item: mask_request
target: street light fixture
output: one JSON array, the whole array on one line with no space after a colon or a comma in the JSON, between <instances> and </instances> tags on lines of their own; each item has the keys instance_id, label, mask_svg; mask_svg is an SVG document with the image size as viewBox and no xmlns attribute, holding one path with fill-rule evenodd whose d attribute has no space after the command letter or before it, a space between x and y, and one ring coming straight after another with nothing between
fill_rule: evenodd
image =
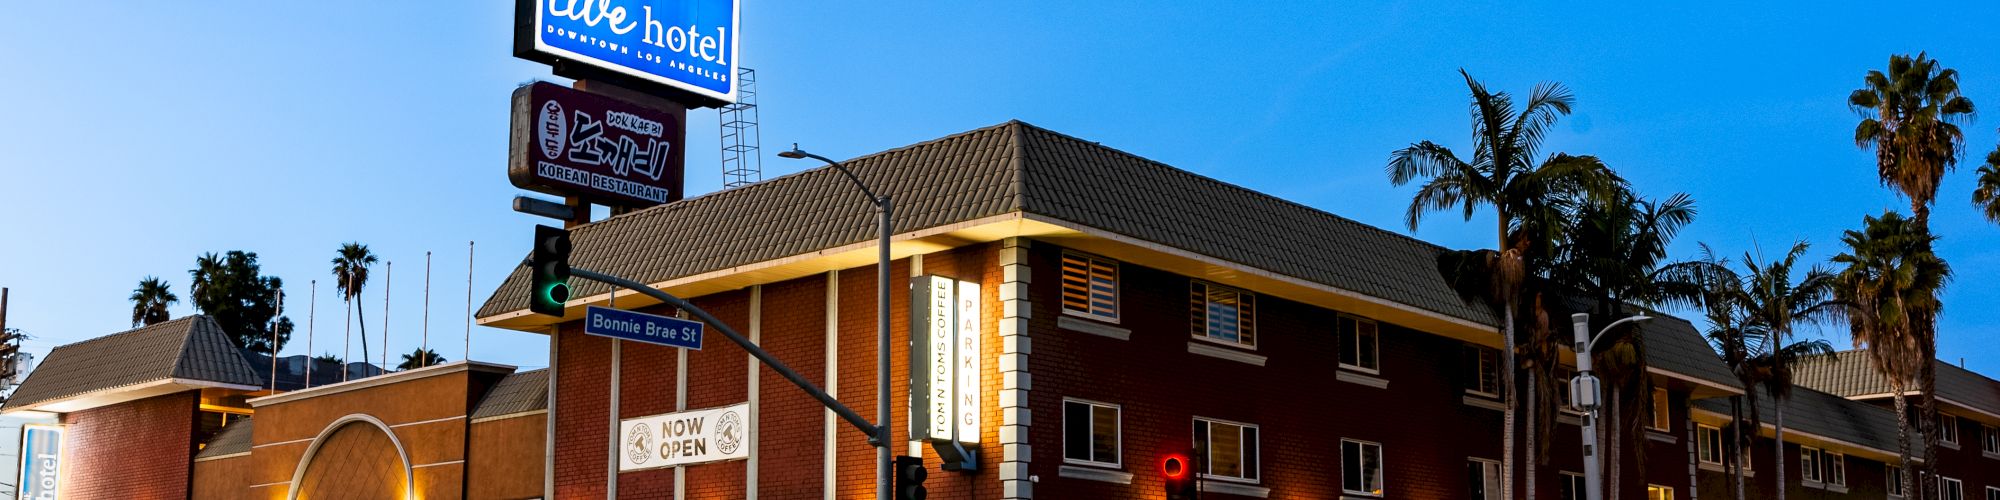
<instances>
[{"instance_id":1,"label":"street light fixture","mask_svg":"<svg viewBox=\"0 0 2000 500\"><path fill-rule=\"evenodd\" d=\"M891 255L890 251L892 203L886 195L878 195L840 162L801 150L795 142L791 150L779 152L778 157L793 159L814 159L825 163L846 176L878 210L879 217L878 266L878 348L877 371L878 426L871 442L877 449L877 498L884 500L891 498L892 467L890 444L892 440L891 423L890 374L890 322L889 315Z\"/></svg>"},{"instance_id":2,"label":"street light fixture","mask_svg":"<svg viewBox=\"0 0 2000 500\"><path fill-rule=\"evenodd\" d=\"M1601 386L1593 373L1592 352L1597 341L1602 339L1603 335L1619 325L1649 321L1655 318L1641 314L1621 319L1607 325L1594 336L1589 334L1589 313L1572 314L1576 359L1578 374L1570 383L1572 401L1586 412L1582 429L1583 453L1587 500L1603 500L1602 471L1597 459L1597 451L1602 447L1595 436L1601 405Z\"/></svg>"}]
</instances>

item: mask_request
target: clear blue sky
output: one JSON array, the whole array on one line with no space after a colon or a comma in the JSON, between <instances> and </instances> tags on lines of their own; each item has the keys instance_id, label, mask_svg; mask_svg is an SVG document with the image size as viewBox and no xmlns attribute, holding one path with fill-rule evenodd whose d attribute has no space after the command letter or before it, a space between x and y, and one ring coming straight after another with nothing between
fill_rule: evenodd
<instances>
[{"instance_id":1,"label":"clear blue sky","mask_svg":"<svg viewBox=\"0 0 2000 500\"><path fill-rule=\"evenodd\" d=\"M1876 183L1871 155L1851 144L1855 115L1843 102L1867 69L1883 67L1889 54L1924 50L1962 72L1965 93L1988 109L2000 109L2000 36L1993 2L1936 6L1885 22L1873 3L1795 7L1696 6L1337 4L1330 2L1163 2L917 3L746 0L741 60L760 71L766 152L797 142L829 157L851 157L1016 118L1397 231L1412 189L1390 187L1382 171L1388 152L1424 138L1467 149L1466 101L1461 66L1497 89L1523 92L1538 81L1557 80L1573 88L1580 105L1548 141L1549 150L1601 156L1651 197L1690 192L1702 214L1674 249L1686 258L1704 241L1733 257L1758 248L1773 256L1797 239L1812 241L1815 261L1835 254L1840 231L1903 201ZM165 276L184 296L191 261L201 252L249 249L288 284L288 314L303 327L288 352L303 353L309 280L320 279L317 350L338 352L343 323L327 270L337 244L361 240L395 265L392 350L408 353L420 333L423 252L436 251L430 331L445 357L462 359L467 240L480 244L473 298L479 302L525 252L533 218L508 211L513 189L504 178L509 93L518 83L550 78L546 67L510 57L511 1L479 2L28 2L0 18L0 90L9 123L0 132L0 284L14 290L9 324L33 333L32 352L126 329L131 289L145 275ZM2000 324L2000 293L1986 278L2000 273L2000 227L1980 221L1969 205L1970 167L1947 177L1934 224L1959 278L1948 289L1941 355L1999 375L1992 325ZM475 358L527 366L546 364L543 336L475 328ZM714 113L691 113L688 187L695 194L719 187ZM1468 223L1441 214L1414 235L1451 247L1490 246L1490 214ZM1968 147L1980 156L1994 147L1999 117L1967 127ZM381 322L381 268L364 301L370 322ZM767 177L809 166L766 155ZM1846 349L1845 334L1825 334Z\"/></svg>"}]
</instances>

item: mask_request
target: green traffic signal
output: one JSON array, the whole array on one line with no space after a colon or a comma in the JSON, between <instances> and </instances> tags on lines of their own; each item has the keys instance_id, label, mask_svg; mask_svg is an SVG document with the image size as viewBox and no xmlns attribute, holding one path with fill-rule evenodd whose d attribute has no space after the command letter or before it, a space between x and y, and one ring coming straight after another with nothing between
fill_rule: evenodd
<instances>
[{"instance_id":1,"label":"green traffic signal","mask_svg":"<svg viewBox=\"0 0 2000 500\"><path fill-rule=\"evenodd\" d=\"M528 263L532 280L530 302L530 309L533 313L562 317L567 303L571 295L568 281L570 274L568 262L572 248L567 230L537 224L534 243Z\"/></svg>"}]
</instances>

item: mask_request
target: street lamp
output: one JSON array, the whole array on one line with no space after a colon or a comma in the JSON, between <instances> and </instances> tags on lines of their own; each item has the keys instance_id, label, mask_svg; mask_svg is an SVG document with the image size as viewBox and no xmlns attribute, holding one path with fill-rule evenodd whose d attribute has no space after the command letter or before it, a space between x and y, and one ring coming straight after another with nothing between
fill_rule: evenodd
<instances>
[{"instance_id":1,"label":"street lamp","mask_svg":"<svg viewBox=\"0 0 2000 500\"><path fill-rule=\"evenodd\" d=\"M1596 430L1601 404L1601 386L1594 374L1591 354L1596 343L1605 333L1622 324L1648 321L1654 318L1642 314L1624 318L1607 325L1594 336L1589 334L1589 314L1577 313L1572 315L1578 375L1569 383L1573 403L1586 412L1582 429L1583 454L1586 486L1586 499L1591 500L1603 500L1602 471L1597 459L1597 452L1601 445L1596 438Z\"/></svg>"},{"instance_id":2,"label":"street lamp","mask_svg":"<svg viewBox=\"0 0 2000 500\"><path fill-rule=\"evenodd\" d=\"M877 448L877 499L884 500L891 498L890 481L892 476L890 444L892 440L891 428L890 363L890 254L892 203L886 195L878 195L841 163L825 157L803 151L794 142L793 149L777 153L779 157L791 159L815 159L823 162L845 175L878 209L879 216L878 267L878 354L877 365L878 425L872 442Z\"/></svg>"}]
</instances>

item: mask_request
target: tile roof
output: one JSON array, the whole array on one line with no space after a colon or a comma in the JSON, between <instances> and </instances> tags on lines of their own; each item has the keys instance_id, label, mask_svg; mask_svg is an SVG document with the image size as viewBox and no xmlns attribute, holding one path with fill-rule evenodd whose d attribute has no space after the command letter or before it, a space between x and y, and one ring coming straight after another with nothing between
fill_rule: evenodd
<instances>
[{"instance_id":1,"label":"tile roof","mask_svg":"<svg viewBox=\"0 0 2000 500\"><path fill-rule=\"evenodd\" d=\"M195 460L218 457L240 453L250 452L252 448L253 427L255 418L238 420L227 425L219 432L210 438L194 456Z\"/></svg>"},{"instance_id":2,"label":"tile roof","mask_svg":"<svg viewBox=\"0 0 2000 500\"><path fill-rule=\"evenodd\" d=\"M1426 310L1440 315L1487 325L1499 323L1487 306L1463 300L1439 274L1436 260L1444 247L1025 123L1012 121L843 162L860 178L896 202L894 230L898 234L1019 211L1064 221ZM822 167L602 220L573 230L573 265L653 283L868 241L875 236L870 204L835 169ZM1736 383L1687 322L1665 321L1651 328L1662 328L1662 352L1688 359L1661 359L1655 366L1677 366L1688 374L1734 387ZM490 317L526 308L528 278L524 267L514 270L483 305L477 316ZM573 297L587 297L608 291L604 284L575 279Z\"/></svg>"},{"instance_id":3,"label":"tile roof","mask_svg":"<svg viewBox=\"0 0 2000 500\"><path fill-rule=\"evenodd\" d=\"M15 391L5 404L4 411L90 393L168 380L182 380L255 387L263 384L262 380L215 321L207 316L193 315L174 320L55 348Z\"/></svg>"},{"instance_id":4,"label":"tile roof","mask_svg":"<svg viewBox=\"0 0 2000 500\"><path fill-rule=\"evenodd\" d=\"M1876 373L1864 350L1850 350L1824 356L1802 359L1795 366L1796 384L1847 397L1855 397L1888 394L1892 392L1886 378ZM2000 414L2000 382L1947 362L1935 360L1937 397L1947 399L1990 413Z\"/></svg>"},{"instance_id":5,"label":"tile roof","mask_svg":"<svg viewBox=\"0 0 2000 500\"><path fill-rule=\"evenodd\" d=\"M471 415L472 420L507 415L546 409L548 402L548 372L546 368L510 374L495 384L478 403Z\"/></svg>"},{"instance_id":6,"label":"tile roof","mask_svg":"<svg viewBox=\"0 0 2000 500\"><path fill-rule=\"evenodd\" d=\"M1894 412L1869 404L1845 399L1839 396L1798 386L1785 401L1785 422L1787 430L1803 432L1869 447L1881 452L1894 453L1898 449L1897 436L1898 426ZM1759 387L1758 410L1764 423L1770 425L1775 423L1775 402L1768 392ZM1730 414L1729 398L1710 398L1693 402L1698 408L1725 415ZM1919 443L1923 441L1913 432L1912 441Z\"/></svg>"}]
</instances>

